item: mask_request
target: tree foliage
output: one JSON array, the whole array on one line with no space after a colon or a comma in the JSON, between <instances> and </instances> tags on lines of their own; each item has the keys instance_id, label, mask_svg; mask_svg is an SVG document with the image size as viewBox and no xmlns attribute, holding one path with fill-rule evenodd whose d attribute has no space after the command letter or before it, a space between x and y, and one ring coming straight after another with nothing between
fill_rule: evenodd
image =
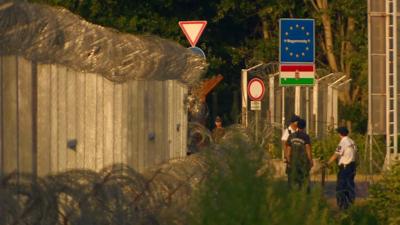
<instances>
[{"instance_id":1,"label":"tree foliage","mask_svg":"<svg viewBox=\"0 0 400 225\"><path fill-rule=\"evenodd\" d=\"M242 68L249 67L261 62L278 61L279 18L316 18L316 62L318 68L344 72L353 80L352 87L341 96L344 103L344 112L352 110L354 102L362 102L357 106L365 115L367 82L367 40L366 36L367 22L366 0L220 0L149 0L145 1L133 0L31 0L65 7L92 22L106 26L113 27L121 31L139 34L152 34L177 41L184 46L189 46L178 25L179 20L208 20L208 25L198 44L205 52L210 65L207 77L219 74L225 75L224 84L218 86L216 91L219 98L225 100L218 102L218 107L213 114L224 114L224 118L233 121L235 116L231 115L232 105L237 105L240 95L231 94L240 87L240 72Z\"/></svg>"}]
</instances>

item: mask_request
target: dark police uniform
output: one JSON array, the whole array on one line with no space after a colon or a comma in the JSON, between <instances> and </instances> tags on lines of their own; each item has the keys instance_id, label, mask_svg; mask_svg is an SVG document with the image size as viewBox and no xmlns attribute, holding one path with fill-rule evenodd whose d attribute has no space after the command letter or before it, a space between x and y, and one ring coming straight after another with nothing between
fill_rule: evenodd
<instances>
[{"instance_id":1,"label":"dark police uniform","mask_svg":"<svg viewBox=\"0 0 400 225\"><path fill-rule=\"evenodd\" d=\"M288 141L287 142L290 147L291 154L290 155L290 161L288 167L288 183L290 188L293 188L293 185L297 185L299 189L305 184L308 190L309 180L309 173L311 166L308 159L306 151L306 145L311 144L310 137L303 131L299 130L289 135Z\"/></svg>"}]
</instances>

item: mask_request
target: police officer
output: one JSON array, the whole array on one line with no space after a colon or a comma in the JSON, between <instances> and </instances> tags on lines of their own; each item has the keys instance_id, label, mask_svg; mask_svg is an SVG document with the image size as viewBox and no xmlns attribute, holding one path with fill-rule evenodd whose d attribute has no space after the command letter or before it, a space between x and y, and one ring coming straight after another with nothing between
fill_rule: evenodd
<instances>
[{"instance_id":1,"label":"police officer","mask_svg":"<svg viewBox=\"0 0 400 225\"><path fill-rule=\"evenodd\" d=\"M312 152L311 147L311 143L309 135L305 133L306 121L300 118L297 123L297 131L289 135L287 142L287 146L288 174L288 180L289 188L297 187L298 190L304 187L309 191L309 174L310 170L313 165Z\"/></svg>"},{"instance_id":2,"label":"police officer","mask_svg":"<svg viewBox=\"0 0 400 225\"><path fill-rule=\"evenodd\" d=\"M337 180L336 193L337 204L340 209L346 209L354 202L355 198L355 184L354 180L356 173L356 168L357 150L354 141L348 136L349 130L345 127L338 127L336 130L340 136L341 139L339 144L334 153L331 157L327 163L328 165L337 160L339 168L337 176Z\"/></svg>"}]
</instances>

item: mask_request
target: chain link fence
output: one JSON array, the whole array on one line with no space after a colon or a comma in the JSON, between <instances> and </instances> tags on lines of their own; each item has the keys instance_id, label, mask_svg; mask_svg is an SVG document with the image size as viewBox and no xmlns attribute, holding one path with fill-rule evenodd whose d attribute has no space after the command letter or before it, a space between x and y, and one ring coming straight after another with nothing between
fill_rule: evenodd
<instances>
[{"instance_id":1,"label":"chain link fence","mask_svg":"<svg viewBox=\"0 0 400 225\"><path fill-rule=\"evenodd\" d=\"M327 135L333 129L343 123L339 115L339 100L340 92L345 91L351 81L342 73L329 73L324 70L317 70L316 75L315 85L307 87L283 87L279 86L279 63L270 63L268 64L262 64L244 71L248 80L257 77L263 79L266 88L265 95L261 103L261 112L249 110L249 101L247 101L247 107L243 106L243 110L242 123L247 124L251 121L255 120L256 113L259 113L259 122L258 126L260 130L270 127L274 127L276 131L276 136L280 136L279 133L288 126L288 120L294 113L305 119L307 123L307 132L316 137L321 138ZM275 145L277 140L273 138ZM242 93L243 96L248 93Z\"/></svg>"}]
</instances>

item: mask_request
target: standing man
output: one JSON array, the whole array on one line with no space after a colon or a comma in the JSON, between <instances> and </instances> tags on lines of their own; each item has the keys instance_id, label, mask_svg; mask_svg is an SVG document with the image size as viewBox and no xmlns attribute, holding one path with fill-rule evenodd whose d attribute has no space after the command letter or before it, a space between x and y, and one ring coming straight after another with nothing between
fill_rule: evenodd
<instances>
[{"instance_id":1,"label":"standing man","mask_svg":"<svg viewBox=\"0 0 400 225\"><path fill-rule=\"evenodd\" d=\"M305 133L306 121L300 118L297 124L298 130L290 135L287 141L287 145L288 175L288 180L289 188L293 188L294 185L296 185L298 190L304 187L309 191L309 184L310 170L313 165L312 153L311 148L311 143L309 135Z\"/></svg>"},{"instance_id":2,"label":"standing man","mask_svg":"<svg viewBox=\"0 0 400 225\"><path fill-rule=\"evenodd\" d=\"M297 124L300 119L300 117L294 114L289 121L289 126L285 129L281 138L283 150L283 154L285 162L289 161L288 160L287 155L288 148L287 150L287 141L289 137L289 135L297 131Z\"/></svg>"},{"instance_id":3,"label":"standing man","mask_svg":"<svg viewBox=\"0 0 400 225\"><path fill-rule=\"evenodd\" d=\"M215 120L215 127L212 131L212 136L215 143L220 143L221 141L221 140L225 134L225 131L223 127L222 126L222 120L218 115Z\"/></svg>"},{"instance_id":4,"label":"standing man","mask_svg":"<svg viewBox=\"0 0 400 225\"><path fill-rule=\"evenodd\" d=\"M348 137L349 130L345 127L338 127L336 130L340 136L341 140L335 152L331 157L327 163L329 165L336 160L338 161L339 171L337 175L337 179L336 194L337 204L340 209L346 209L354 202L355 198L355 184L354 180L356 173L356 166L357 150L354 141Z\"/></svg>"}]
</instances>

